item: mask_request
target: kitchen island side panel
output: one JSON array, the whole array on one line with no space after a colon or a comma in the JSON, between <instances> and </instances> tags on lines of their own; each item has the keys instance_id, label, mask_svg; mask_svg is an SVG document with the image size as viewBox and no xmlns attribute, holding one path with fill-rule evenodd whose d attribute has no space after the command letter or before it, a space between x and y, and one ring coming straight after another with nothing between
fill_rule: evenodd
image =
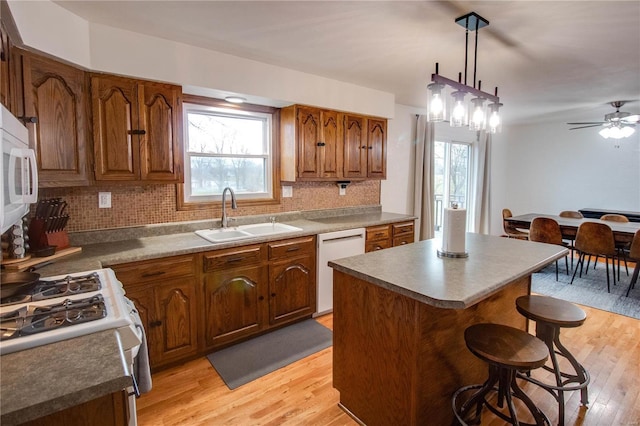
<instances>
[{"instance_id":1,"label":"kitchen island side panel","mask_svg":"<svg viewBox=\"0 0 640 426\"><path fill-rule=\"evenodd\" d=\"M482 322L494 322L526 329L526 320L515 310L515 298L530 292L530 276L516 280L486 299L466 309L445 309L431 306L338 271L334 271L334 360L333 364L334 386L340 393L340 403L360 421L369 426L395 424L411 425L428 424L452 424L451 395L461 386L483 382L487 374L487 366L471 354L464 343L464 331L469 325Z\"/></svg>"}]
</instances>

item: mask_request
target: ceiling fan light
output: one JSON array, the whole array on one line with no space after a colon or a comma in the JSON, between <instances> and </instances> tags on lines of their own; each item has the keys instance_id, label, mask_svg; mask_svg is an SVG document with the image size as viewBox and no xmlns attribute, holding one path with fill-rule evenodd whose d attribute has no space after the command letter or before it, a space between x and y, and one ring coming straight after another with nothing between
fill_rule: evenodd
<instances>
[{"instance_id":1,"label":"ceiling fan light","mask_svg":"<svg viewBox=\"0 0 640 426\"><path fill-rule=\"evenodd\" d=\"M608 139L611 135L611 131L610 127L605 127L599 131L600 136L601 136L606 139Z\"/></svg>"},{"instance_id":2,"label":"ceiling fan light","mask_svg":"<svg viewBox=\"0 0 640 426\"><path fill-rule=\"evenodd\" d=\"M635 132L635 128L631 126L623 126L621 130L622 136L624 138L632 136Z\"/></svg>"}]
</instances>

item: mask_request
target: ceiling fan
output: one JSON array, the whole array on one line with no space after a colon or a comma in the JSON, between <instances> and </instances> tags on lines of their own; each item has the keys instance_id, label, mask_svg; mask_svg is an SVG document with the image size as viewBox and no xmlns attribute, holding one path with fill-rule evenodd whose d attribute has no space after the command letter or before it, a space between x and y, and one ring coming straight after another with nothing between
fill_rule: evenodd
<instances>
[{"instance_id":1,"label":"ceiling fan","mask_svg":"<svg viewBox=\"0 0 640 426\"><path fill-rule=\"evenodd\" d=\"M640 115L627 112L622 112L619 110L627 101L615 101L610 103L617 111L605 115L604 121L594 122L580 122L566 123L569 125L578 125L578 127L573 127L568 130L570 130L601 126L605 126L599 133L602 137L618 139L631 136L635 131L635 125L640 122Z\"/></svg>"}]
</instances>

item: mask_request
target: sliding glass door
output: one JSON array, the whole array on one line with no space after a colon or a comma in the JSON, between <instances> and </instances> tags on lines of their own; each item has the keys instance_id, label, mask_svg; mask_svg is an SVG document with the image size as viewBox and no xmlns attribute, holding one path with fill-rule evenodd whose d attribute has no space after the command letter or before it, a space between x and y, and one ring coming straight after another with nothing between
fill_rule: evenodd
<instances>
[{"instance_id":1,"label":"sliding glass door","mask_svg":"<svg viewBox=\"0 0 640 426\"><path fill-rule=\"evenodd\" d=\"M470 190L471 170L471 144L460 142L446 142L436 141L434 145L434 204L435 208L434 217L435 231L437 236L442 229L442 220L445 207L451 207L452 203L457 203L458 208L468 208Z\"/></svg>"}]
</instances>

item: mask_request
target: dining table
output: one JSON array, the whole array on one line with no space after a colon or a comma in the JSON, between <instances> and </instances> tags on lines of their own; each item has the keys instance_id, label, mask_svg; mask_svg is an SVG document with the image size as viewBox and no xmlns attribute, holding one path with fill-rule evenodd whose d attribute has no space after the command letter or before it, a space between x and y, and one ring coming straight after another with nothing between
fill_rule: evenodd
<instances>
[{"instance_id":1,"label":"dining table","mask_svg":"<svg viewBox=\"0 0 640 426\"><path fill-rule=\"evenodd\" d=\"M505 219L518 228L525 229L529 229L530 225L534 218L541 217L552 218L558 223L563 233L575 233L581 224L587 222L593 222L605 224L611 228L613 232L615 241L619 243L631 243L635 234L640 228L640 222L621 222L607 221L591 218L571 218L554 215L538 213L528 213L523 215L514 216Z\"/></svg>"}]
</instances>

